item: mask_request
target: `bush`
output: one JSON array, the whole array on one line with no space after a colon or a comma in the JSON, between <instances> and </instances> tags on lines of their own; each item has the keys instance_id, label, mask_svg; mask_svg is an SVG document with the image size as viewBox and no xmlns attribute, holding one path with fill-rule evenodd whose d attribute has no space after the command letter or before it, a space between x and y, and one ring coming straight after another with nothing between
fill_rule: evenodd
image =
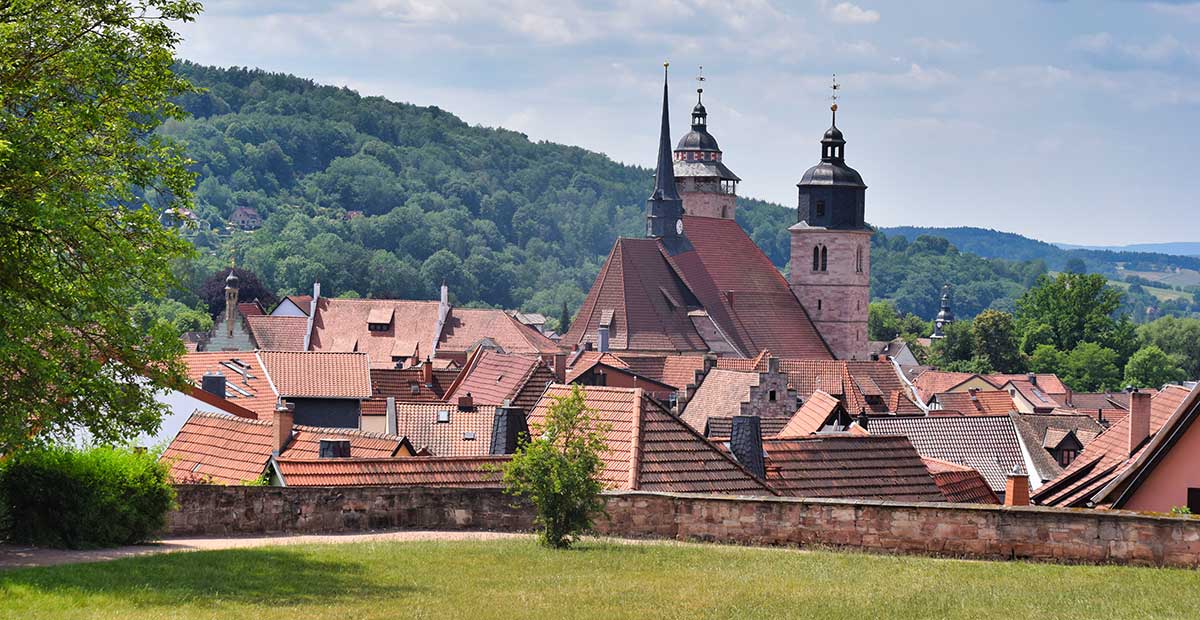
<instances>
[{"instance_id":1,"label":"bush","mask_svg":"<svg viewBox=\"0 0 1200 620\"><path fill-rule=\"evenodd\" d=\"M509 493L528 498L536 509L536 523L543 528L538 538L543 545L554 548L568 548L580 534L592 528L592 516L602 511L603 503L599 495L603 488L597 477L604 465L599 454L605 449L604 437L605 429L595 423L592 410L587 408L583 389L575 384L570 394L555 398L541 427L533 429L536 439L524 437L511 461L504 466L504 482Z\"/></svg>"},{"instance_id":2,"label":"bush","mask_svg":"<svg viewBox=\"0 0 1200 620\"><path fill-rule=\"evenodd\" d=\"M108 447L96 447L83 450L61 447L46 447L15 454L0 472L0 496L10 519L9 536L12 542L62 548L92 548L133 544L150 540L165 524L166 513L174 503L174 491L169 482L167 467L148 453Z\"/></svg>"}]
</instances>

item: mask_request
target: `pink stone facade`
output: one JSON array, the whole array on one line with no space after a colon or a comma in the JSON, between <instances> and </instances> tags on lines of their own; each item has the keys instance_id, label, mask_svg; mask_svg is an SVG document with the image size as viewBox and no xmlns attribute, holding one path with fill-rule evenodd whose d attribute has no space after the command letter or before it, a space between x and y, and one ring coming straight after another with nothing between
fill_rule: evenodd
<instances>
[{"instance_id":1,"label":"pink stone facade","mask_svg":"<svg viewBox=\"0 0 1200 620\"><path fill-rule=\"evenodd\" d=\"M790 278L792 289L837 359L846 360L863 360L868 358L867 332L870 274L870 243L872 230L840 230L813 228L799 224L792 227ZM813 269L815 247L818 257L818 269Z\"/></svg>"},{"instance_id":2,"label":"pink stone facade","mask_svg":"<svg viewBox=\"0 0 1200 620\"><path fill-rule=\"evenodd\" d=\"M683 202L684 211L687 215L725 219L735 219L736 198L734 194L720 191L720 182L715 180L711 181L687 177L677 179L677 187Z\"/></svg>"},{"instance_id":3,"label":"pink stone facade","mask_svg":"<svg viewBox=\"0 0 1200 620\"><path fill-rule=\"evenodd\" d=\"M1184 433L1134 491L1123 507L1129 510L1163 512L1169 512L1172 508L1188 506L1188 488L1200 489L1200 468L1196 468L1196 455L1200 455L1200 428L1194 425L1188 427Z\"/></svg>"}]
</instances>

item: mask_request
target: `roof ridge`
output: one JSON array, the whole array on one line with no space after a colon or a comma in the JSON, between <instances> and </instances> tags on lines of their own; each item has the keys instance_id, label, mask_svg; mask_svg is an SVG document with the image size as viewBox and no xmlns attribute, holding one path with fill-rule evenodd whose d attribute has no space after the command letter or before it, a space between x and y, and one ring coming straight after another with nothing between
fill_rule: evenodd
<instances>
[{"instance_id":1,"label":"roof ridge","mask_svg":"<svg viewBox=\"0 0 1200 620\"><path fill-rule=\"evenodd\" d=\"M329 464L340 463L347 464L369 462L411 462L415 463L436 461L440 462L461 461L499 461L512 459L512 455L496 455L487 454L483 455L463 456L407 456L373 457L332 458L310 457L275 457L277 461L285 461L299 463L320 463Z\"/></svg>"},{"instance_id":2,"label":"roof ridge","mask_svg":"<svg viewBox=\"0 0 1200 620\"><path fill-rule=\"evenodd\" d=\"M307 425L293 425L293 429L318 433L347 435L378 439L399 440L406 439L403 436L352 428L326 427Z\"/></svg>"},{"instance_id":3,"label":"roof ridge","mask_svg":"<svg viewBox=\"0 0 1200 620\"><path fill-rule=\"evenodd\" d=\"M189 417L199 416L204 417L229 420L253 424L263 426L269 426L273 423L269 420L253 419L222 412L205 411L197 409L192 412Z\"/></svg>"}]
</instances>

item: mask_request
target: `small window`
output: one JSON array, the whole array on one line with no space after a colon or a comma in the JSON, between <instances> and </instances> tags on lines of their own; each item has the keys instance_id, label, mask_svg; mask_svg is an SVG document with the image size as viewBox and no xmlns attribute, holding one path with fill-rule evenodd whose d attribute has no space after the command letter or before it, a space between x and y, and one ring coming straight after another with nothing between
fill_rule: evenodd
<instances>
[{"instance_id":1,"label":"small window","mask_svg":"<svg viewBox=\"0 0 1200 620\"><path fill-rule=\"evenodd\" d=\"M1060 451L1058 461L1062 467L1068 467L1077 455L1077 451L1068 449L1064 449Z\"/></svg>"},{"instance_id":2,"label":"small window","mask_svg":"<svg viewBox=\"0 0 1200 620\"><path fill-rule=\"evenodd\" d=\"M856 251L856 270L859 274L863 272L863 250L862 246L859 246Z\"/></svg>"},{"instance_id":3,"label":"small window","mask_svg":"<svg viewBox=\"0 0 1200 620\"><path fill-rule=\"evenodd\" d=\"M476 438L476 433L472 432L463 432L463 441L474 441Z\"/></svg>"},{"instance_id":4,"label":"small window","mask_svg":"<svg viewBox=\"0 0 1200 620\"><path fill-rule=\"evenodd\" d=\"M415 382L409 384L409 388L410 394L417 395L420 391L420 384Z\"/></svg>"},{"instance_id":5,"label":"small window","mask_svg":"<svg viewBox=\"0 0 1200 620\"><path fill-rule=\"evenodd\" d=\"M319 458L346 458L350 457L351 442L348 440L329 440L323 439L319 441Z\"/></svg>"},{"instance_id":6,"label":"small window","mask_svg":"<svg viewBox=\"0 0 1200 620\"><path fill-rule=\"evenodd\" d=\"M440 410L437 412L436 421L438 423L450 423L450 414L449 410Z\"/></svg>"},{"instance_id":7,"label":"small window","mask_svg":"<svg viewBox=\"0 0 1200 620\"><path fill-rule=\"evenodd\" d=\"M817 200L815 210L816 216L820 217L825 215L825 200Z\"/></svg>"},{"instance_id":8,"label":"small window","mask_svg":"<svg viewBox=\"0 0 1200 620\"><path fill-rule=\"evenodd\" d=\"M826 246L821 246L821 260L820 271L824 272L827 271L828 254Z\"/></svg>"},{"instance_id":9,"label":"small window","mask_svg":"<svg viewBox=\"0 0 1200 620\"><path fill-rule=\"evenodd\" d=\"M770 390L768 395L770 403L771 402L775 402L777 399L777 394L775 390Z\"/></svg>"},{"instance_id":10,"label":"small window","mask_svg":"<svg viewBox=\"0 0 1200 620\"><path fill-rule=\"evenodd\" d=\"M1188 488L1187 493L1187 505L1193 514L1200 514L1200 488Z\"/></svg>"},{"instance_id":11,"label":"small window","mask_svg":"<svg viewBox=\"0 0 1200 620\"><path fill-rule=\"evenodd\" d=\"M822 309L822 300L820 299L818 299L817 305L817 309L820 310Z\"/></svg>"},{"instance_id":12,"label":"small window","mask_svg":"<svg viewBox=\"0 0 1200 620\"><path fill-rule=\"evenodd\" d=\"M819 270L820 266L820 247L815 245L813 249L812 270L815 272Z\"/></svg>"}]
</instances>

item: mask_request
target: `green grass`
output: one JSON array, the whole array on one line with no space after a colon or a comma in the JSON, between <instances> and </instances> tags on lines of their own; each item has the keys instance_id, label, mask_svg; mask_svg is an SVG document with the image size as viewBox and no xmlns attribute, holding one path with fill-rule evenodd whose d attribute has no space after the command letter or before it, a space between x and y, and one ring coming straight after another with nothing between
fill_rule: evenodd
<instances>
[{"instance_id":1,"label":"green grass","mask_svg":"<svg viewBox=\"0 0 1200 620\"><path fill-rule=\"evenodd\" d=\"M554 552L522 539L478 542L372 543L281 547L173 554L0 573L0 618L236 618L240 620L344 618L648 618L656 620L675 618L1006 618L1043 620L1049 618L1200 617L1200 572L1182 570L1055 565L1012 562L983 562L700 545L587 543L575 550Z\"/></svg>"}]
</instances>

